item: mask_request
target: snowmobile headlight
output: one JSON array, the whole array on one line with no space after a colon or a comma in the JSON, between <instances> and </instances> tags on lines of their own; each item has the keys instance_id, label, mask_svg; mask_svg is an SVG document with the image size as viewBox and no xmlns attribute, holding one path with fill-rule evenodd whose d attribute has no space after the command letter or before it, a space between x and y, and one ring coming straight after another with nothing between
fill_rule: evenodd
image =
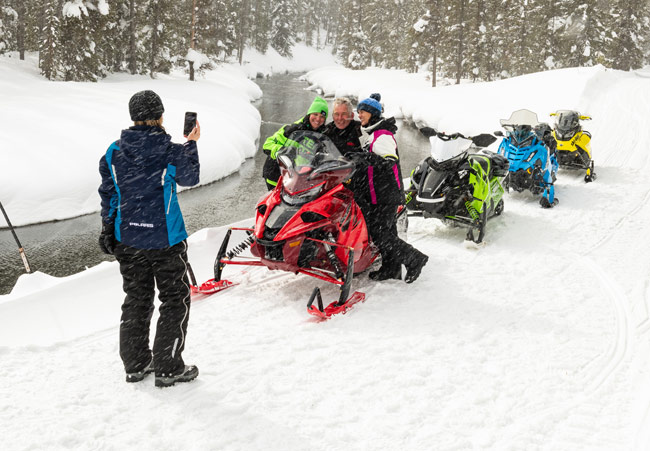
<instances>
[{"instance_id":1,"label":"snowmobile headlight","mask_svg":"<svg viewBox=\"0 0 650 451\"><path fill-rule=\"evenodd\" d=\"M319 184L307 189L293 193L289 193L285 188L282 192L282 197L283 201L290 205L298 205L303 204L309 202L318 197L321 193L325 185L325 181Z\"/></svg>"}]
</instances>

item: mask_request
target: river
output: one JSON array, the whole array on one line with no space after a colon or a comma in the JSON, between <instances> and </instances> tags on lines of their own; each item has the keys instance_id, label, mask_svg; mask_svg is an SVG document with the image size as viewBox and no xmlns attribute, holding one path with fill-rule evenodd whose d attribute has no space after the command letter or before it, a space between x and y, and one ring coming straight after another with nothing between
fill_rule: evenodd
<instances>
[{"instance_id":1,"label":"river","mask_svg":"<svg viewBox=\"0 0 650 451\"><path fill-rule=\"evenodd\" d=\"M263 92L263 98L255 103L261 114L262 120L258 153L242 165L239 172L211 184L181 192L179 198L188 233L191 234L203 228L224 225L253 216L256 203L267 190L260 174L266 157L261 150L262 142L284 124L292 122L305 114L315 95L306 89L307 83L298 80L296 74L283 74L256 80ZM113 257L102 254L97 243L101 222L99 212L76 218L15 228L16 232L24 248L33 271L39 271L59 277L76 273L105 261L113 261ZM0 229L0 294L8 294L24 270L17 246L9 229ZM405 175L423 158L429 154L428 141L412 126L399 123L400 127L396 136L402 162L402 169Z\"/></svg>"}]
</instances>

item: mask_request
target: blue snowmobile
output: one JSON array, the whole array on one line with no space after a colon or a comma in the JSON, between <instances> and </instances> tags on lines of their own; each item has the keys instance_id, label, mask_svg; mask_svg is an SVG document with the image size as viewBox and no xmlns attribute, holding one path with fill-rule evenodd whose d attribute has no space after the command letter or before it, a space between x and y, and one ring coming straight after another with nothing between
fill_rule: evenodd
<instances>
[{"instance_id":1,"label":"blue snowmobile","mask_svg":"<svg viewBox=\"0 0 650 451\"><path fill-rule=\"evenodd\" d=\"M554 145L551 141L550 126L545 123L539 123L536 113L523 109L512 113L510 118L500 120L501 126L506 130L506 134L499 146L498 153L506 157L509 161L509 172L504 181L504 187L507 191L511 188L518 192L528 190L535 195L542 194L540 205L544 208L550 208L558 204L559 200L554 196L554 184L558 167L558 163ZM498 136L504 136L502 132L494 132Z\"/></svg>"}]
</instances>

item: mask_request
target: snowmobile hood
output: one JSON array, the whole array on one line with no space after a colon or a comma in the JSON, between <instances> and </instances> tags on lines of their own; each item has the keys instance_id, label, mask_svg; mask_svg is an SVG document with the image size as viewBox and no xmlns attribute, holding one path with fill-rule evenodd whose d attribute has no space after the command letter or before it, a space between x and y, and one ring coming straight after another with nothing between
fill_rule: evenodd
<instances>
[{"instance_id":1,"label":"snowmobile hood","mask_svg":"<svg viewBox=\"0 0 650 451\"><path fill-rule=\"evenodd\" d=\"M441 163L448 161L465 153L469 149L473 142L469 139L459 138L447 140L443 140L434 135L429 138L431 146L431 155L433 160L437 163Z\"/></svg>"},{"instance_id":2,"label":"snowmobile hood","mask_svg":"<svg viewBox=\"0 0 650 451\"><path fill-rule=\"evenodd\" d=\"M120 148L126 160L135 165L140 166L147 166L150 162L159 161L161 157L168 151L171 140L171 136L166 133L161 128L154 126L133 126L122 131L120 139Z\"/></svg>"}]
</instances>

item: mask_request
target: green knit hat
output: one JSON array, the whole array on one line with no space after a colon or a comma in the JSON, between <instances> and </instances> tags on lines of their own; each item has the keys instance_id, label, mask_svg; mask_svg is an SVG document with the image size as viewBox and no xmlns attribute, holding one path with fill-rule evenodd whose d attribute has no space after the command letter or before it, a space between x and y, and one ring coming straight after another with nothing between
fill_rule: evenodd
<instances>
[{"instance_id":1,"label":"green knit hat","mask_svg":"<svg viewBox=\"0 0 650 451\"><path fill-rule=\"evenodd\" d=\"M317 96L314 100L309 109L307 113L308 115L314 113L319 113L327 117L328 113L328 106L326 101L322 98Z\"/></svg>"}]
</instances>

